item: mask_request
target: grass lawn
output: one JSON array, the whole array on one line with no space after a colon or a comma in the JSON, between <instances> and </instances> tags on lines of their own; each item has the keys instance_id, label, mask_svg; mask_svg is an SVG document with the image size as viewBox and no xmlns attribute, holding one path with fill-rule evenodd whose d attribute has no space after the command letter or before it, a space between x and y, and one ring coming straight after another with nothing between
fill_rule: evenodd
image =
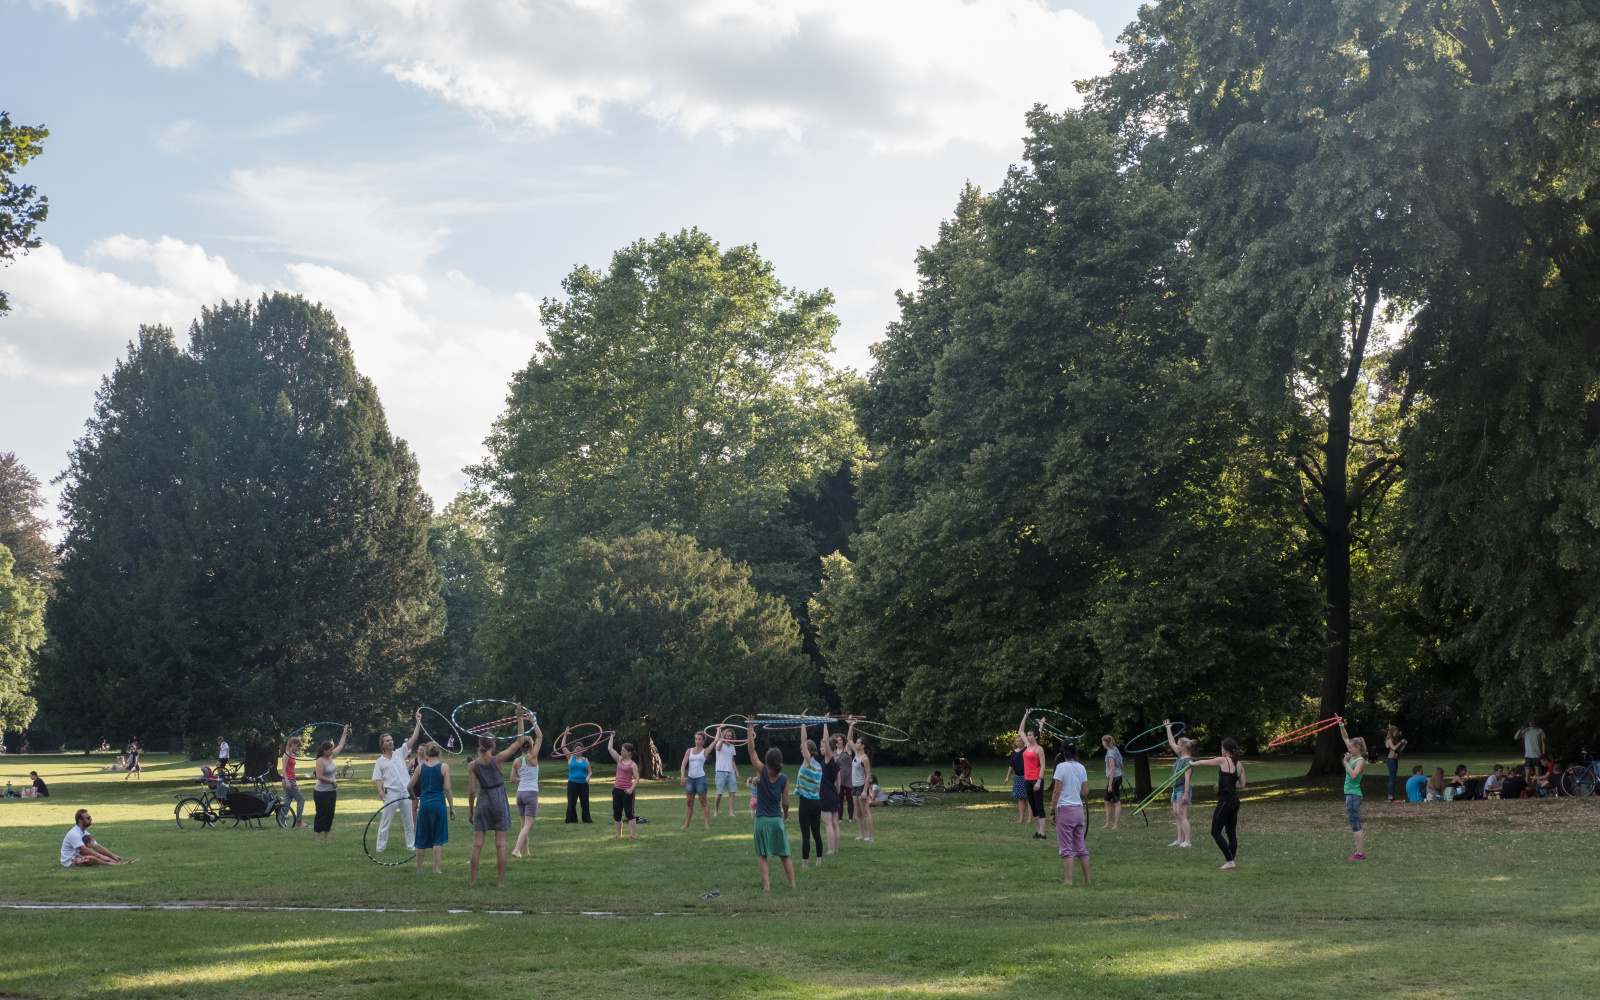
<instances>
[{"instance_id":1,"label":"grass lawn","mask_svg":"<svg viewBox=\"0 0 1600 1000\"><path fill-rule=\"evenodd\" d=\"M98 771L111 757L51 756L0 758L0 775L21 785L34 768L52 785L49 800L0 800L0 902L175 904L179 902L406 908L412 913L343 913L284 910L4 910L0 997L278 996L819 997L955 996L1214 997L1592 997L1600 994L1600 961L1593 930L1600 920L1600 801L1557 800L1388 806L1381 772L1366 782L1367 862L1355 862L1338 789L1304 781L1305 760L1282 757L1251 765L1240 823L1240 868L1226 873L1208 835L1209 804L1196 803L1194 849L1171 848L1170 812L1108 832L1091 812L1092 886L1064 887L1053 843L1029 840L1007 795L947 796L942 805L877 811L877 843L857 844L848 823L843 849L820 870L799 871L799 888L761 892L745 813L685 831L677 782L645 784L639 812L650 819L635 843L611 839L608 779L594 786L595 825L563 825L564 781L546 779L532 859L511 862L506 888L494 887L492 852L476 889L466 885L470 826L456 822L441 877L370 864L359 843L375 802L363 767L344 786L331 845L313 845L309 829L178 830L171 809L197 765L152 755L142 784ZM93 809L97 837L138 866L65 871L56 861L61 838L80 805ZM1487 759L1412 756L1409 763L1485 770ZM883 769L888 788L924 776L924 769ZM458 816L464 818L464 768L457 767ZM978 773L997 786L999 769ZM789 824L798 861L798 823Z\"/></svg>"}]
</instances>

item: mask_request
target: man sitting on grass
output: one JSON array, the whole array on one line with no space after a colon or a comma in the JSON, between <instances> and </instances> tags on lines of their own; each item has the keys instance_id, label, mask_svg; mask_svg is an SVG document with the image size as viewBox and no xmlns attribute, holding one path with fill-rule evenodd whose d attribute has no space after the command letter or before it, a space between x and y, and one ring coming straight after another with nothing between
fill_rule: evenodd
<instances>
[{"instance_id":1,"label":"man sitting on grass","mask_svg":"<svg viewBox=\"0 0 1600 1000\"><path fill-rule=\"evenodd\" d=\"M1493 766L1492 772L1485 780L1483 788L1483 794L1486 799L1491 796L1499 797L1505 778L1503 765L1497 764Z\"/></svg>"},{"instance_id":2,"label":"man sitting on grass","mask_svg":"<svg viewBox=\"0 0 1600 1000\"><path fill-rule=\"evenodd\" d=\"M1428 780L1421 765L1413 765L1411 777L1407 781L1405 787L1408 801L1418 803L1423 802L1425 788Z\"/></svg>"},{"instance_id":3,"label":"man sitting on grass","mask_svg":"<svg viewBox=\"0 0 1600 1000\"><path fill-rule=\"evenodd\" d=\"M127 860L116 855L96 843L87 831L93 820L87 809L79 809L75 815L75 823L63 839L61 850L61 863L63 867L73 867L128 864L136 863L138 859Z\"/></svg>"},{"instance_id":4,"label":"man sitting on grass","mask_svg":"<svg viewBox=\"0 0 1600 1000\"><path fill-rule=\"evenodd\" d=\"M928 775L927 782L931 791L937 789L941 790L945 788L945 783L941 771L937 770Z\"/></svg>"}]
</instances>

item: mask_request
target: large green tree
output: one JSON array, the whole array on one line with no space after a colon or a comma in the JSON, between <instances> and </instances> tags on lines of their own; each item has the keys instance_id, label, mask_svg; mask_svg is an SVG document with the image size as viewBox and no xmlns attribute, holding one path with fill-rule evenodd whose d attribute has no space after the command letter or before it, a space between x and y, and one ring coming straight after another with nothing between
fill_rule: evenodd
<instances>
[{"instance_id":1,"label":"large green tree","mask_svg":"<svg viewBox=\"0 0 1600 1000\"><path fill-rule=\"evenodd\" d=\"M1281 459L1273 441L1256 439L1226 385L1210 377L1203 337L1188 321L1194 295L1181 248L1190 218L1160 176L1138 165L1097 116L1034 111L1024 161L991 197L969 189L935 245L919 254L919 285L881 345L857 410L873 455L859 482L862 508L857 561L835 558L814 609L831 678L853 711L885 713L938 750L974 745L1036 703L1127 733L1171 714L1196 726L1234 727L1244 736L1294 710L1306 687L1314 639L1303 623L1314 614L1297 531L1283 527L1290 497L1265 473Z\"/></svg>"},{"instance_id":2,"label":"large green tree","mask_svg":"<svg viewBox=\"0 0 1600 1000\"><path fill-rule=\"evenodd\" d=\"M1352 422L1373 337L1388 305L1420 301L1429 267L1452 252L1457 235L1439 218L1451 188L1427 170L1444 130L1471 128L1456 117L1449 62L1455 4L1282 3L1275 0L1167 0L1141 9L1116 72L1096 83L1092 105L1110 115L1146 162L1163 166L1196 215L1188 237L1197 273L1196 325L1208 335L1209 353L1263 421L1281 424L1308 492L1303 512L1320 539L1325 631L1320 715L1346 712L1351 641L1351 554L1364 532L1364 521L1398 474L1399 454L1357 437ZM1313 772L1337 773L1342 746L1331 729L1318 738ZM1465 16L1480 19L1494 6L1486 1Z\"/></svg>"},{"instance_id":3,"label":"large green tree","mask_svg":"<svg viewBox=\"0 0 1600 1000\"><path fill-rule=\"evenodd\" d=\"M36 235L37 228L48 216L48 198L37 193L36 185L15 183L12 176L32 159L42 153L42 142L50 133L42 126L24 126L14 124L6 112L0 111L0 262L10 263L18 255L41 245ZM6 293L0 289L0 314L9 311L9 302Z\"/></svg>"},{"instance_id":4,"label":"large green tree","mask_svg":"<svg viewBox=\"0 0 1600 1000\"><path fill-rule=\"evenodd\" d=\"M322 718L382 723L411 707L430 666L424 655L444 624L435 572L426 548L430 501L419 489L417 463L404 443L390 435L376 390L357 370L347 337L330 312L296 297L276 293L259 301L208 308L191 328L189 348L181 351L166 328L145 328L99 392L87 434L72 452L62 503L67 525L56 592L47 616L51 640L41 678L41 699L52 713L86 731L114 735L251 730L268 737L288 726Z\"/></svg>"},{"instance_id":5,"label":"large green tree","mask_svg":"<svg viewBox=\"0 0 1600 1000\"><path fill-rule=\"evenodd\" d=\"M850 380L826 361L837 322L828 291L802 292L785 287L752 246L722 249L704 233L690 230L633 244L615 254L607 272L578 267L563 283L567 298L542 304L547 343L512 383L508 404L489 441L490 458L473 473L496 504L492 517L504 574L503 592L492 618L486 648L504 666L523 657L530 602L555 554L582 537L612 537L646 528L683 533L749 567L757 590L782 595L799 617L820 575L819 558L854 512L838 507L840 472L860 449L845 394Z\"/></svg>"},{"instance_id":6,"label":"large green tree","mask_svg":"<svg viewBox=\"0 0 1600 1000\"><path fill-rule=\"evenodd\" d=\"M432 520L428 533L428 547L440 581L440 595L446 611L446 627L438 642L435 673L424 689L423 700L446 711L468 699L492 694L484 686L488 665L478 638L498 596L501 568L494 554L492 537L483 518L484 497L471 491L460 494Z\"/></svg>"},{"instance_id":7,"label":"large green tree","mask_svg":"<svg viewBox=\"0 0 1600 1000\"><path fill-rule=\"evenodd\" d=\"M25 729L32 720L37 710L37 704L31 693L35 675L35 656L45 637L43 619L45 592L43 587L14 571L14 560L9 549L0 543L0 737L9 729Z\"/></svg>"},{"instance_id":8,"label":"large green tree","mask_svg":"<svg viewBox=\"0 0 1600 1000\"><path fill-rule=\"evenodd\" d=\"M37 512L44 504L40 491L40 481L10 452L0 454L0 544L10 549L15 561L14 573L35 583L45 582L53 574L55 559L53 549L46 536L49 525Z\"/></svg>"},{"instance_id":9,"label":"large green tree","mask_svg":"<svg viewBox=\"0 0 1600 1000\"><path fill-rule=\"evenodd\" d=\"M690 536L646 530L609 540L575 539L542 574L528 601L519 655L499 666L493 679L507 692L536 708L551 728L592 721L627 734L640 732L648 715L652 732L676 748L686 745L693 731L736 713L801 710L810 670L796 622L781 597L759 594L750 581L750 568L699 547Z\"/></svg>"},{"instance_id":10,"label":"large green tree","mask_svg":"<svg viewBox=\"0 0 1600 1000\"><path fill-rule=\"evenodd\" d=\"M1488 718L1511 726L1535 718L1570 747L1600 726L1600 339L1600 202L1596 126L1600 121L1600 78L1595 71L1600 17L1592 3L1546 2L1521 5L1432 5L1450 109L1428 175L1451 193L1447 221L1459 235L1458 248L1429 272L1429 293L1394 364L1414 409L1404 440L1408 457L1406 569L1418 586L1421 609L1442 640L1438 653L1448 662L1465 665Z\"/></svg>"}]
</instances>

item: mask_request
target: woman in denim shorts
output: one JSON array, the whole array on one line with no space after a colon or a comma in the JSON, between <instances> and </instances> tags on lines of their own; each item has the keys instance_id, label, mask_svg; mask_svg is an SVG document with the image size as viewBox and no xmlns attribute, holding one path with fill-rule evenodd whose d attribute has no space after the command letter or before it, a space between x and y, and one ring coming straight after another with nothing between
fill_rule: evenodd
<instances>
[{"instance_id":1,"label":"woman in denim shorts","mask_svg":"<svg viewBox=\"0 0 1600 1000\"><path fill-rule=\"evenodd\" d=\"M705 764L710 752L706 746L706 736L702 731L694 734L694 747L686 751L680 767L680 784L686 791L686 818L682 829L687 829L692 821L695 797L698 795L705 828L709 830L709 813L707 809L708 784L705 769Z\"/></svg>"}]
</instances>

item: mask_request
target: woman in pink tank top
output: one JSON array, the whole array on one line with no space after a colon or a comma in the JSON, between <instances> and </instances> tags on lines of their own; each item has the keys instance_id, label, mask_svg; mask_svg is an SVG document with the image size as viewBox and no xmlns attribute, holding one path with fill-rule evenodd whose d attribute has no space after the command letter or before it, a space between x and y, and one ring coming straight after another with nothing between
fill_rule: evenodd
<instances>
[{"instance_id":1,"label":"woman in pink tank top","mask_svg":"<svg viewBox=\"0 0 1600 1000\"><path fill-rule=\"evenodd\" d=\"M637 765L633 758L634 748L631 743L624 743L619 754L615 744L615 735L613 732L607 747L617 766L613 792L613 813L616 826L616 837L622 837L622 827L625 816L629 826L629 841L636 839L637 822L634 813L634 796L639 774Z\"/></svg>"}]
</instances>

